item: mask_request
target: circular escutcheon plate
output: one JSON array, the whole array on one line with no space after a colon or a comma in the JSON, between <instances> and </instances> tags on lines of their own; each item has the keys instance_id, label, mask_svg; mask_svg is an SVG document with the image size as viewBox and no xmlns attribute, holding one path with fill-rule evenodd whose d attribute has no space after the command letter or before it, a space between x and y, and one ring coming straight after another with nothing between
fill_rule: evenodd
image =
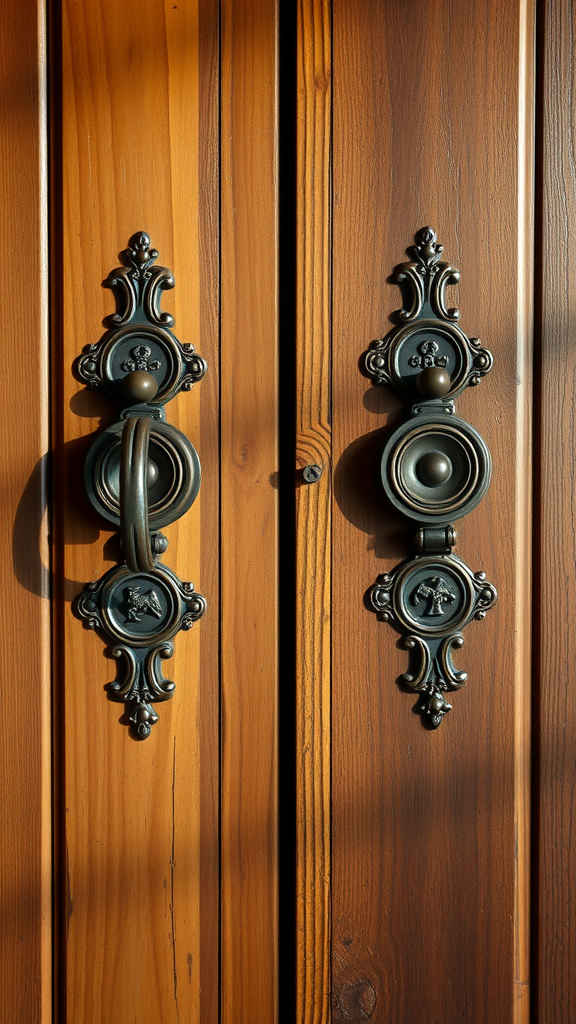
<instances>
[{"instance_id":1,"label":"circular escutcheon plate","mask_svg":"<svg viewBox=\"0 0 576 1024\"><path fill-rule=\"evenodd\" d=\"M447 524L467 514L478 504L488 488L491 474L491 460L487 446L477 431L458 417L420 414L396 430L387 442L382 456L381 471L383 486L390 501L405 515L420 522L438 525Z\"/></svg>"},{"instance_id":2,"label":"circular escutcheon plate","mask_svg":"<svg viewBox=\"0 0 576 1024\"><path fill-rule=\"evenodd\" d=\"M181 619L185 606L177 578L167 567L158 564L153 572L132 572L124 565L115 568L106 578L99 600L103 626L111 638L125 643L132 647L149 647L170 639L177 633L181 626Z\"/></svg>"},{"instance_id":3,"label":"circular escutcheon plate","mask_svg":"<svg viewBox=\"0 0 576 1024\"><path fill-rule=\"evenodd\" d=\"M190 508L198 493L201 477L200 461L196 450L185 435L169 424L154 420L150 433L148 457L148 509L150 530L157 530L177 520ZM120 524L120 473L122 433L126 420L113 425L97 437L88 454L85 470L86 488L93 507L106 519L116 525Z\"/></svg>"},{"instance_id":4,"label":"circular escutcheon plate","mask_svg":"<svg viewBox=\"0 0 576 1024\"><path fill-rule=\"evenodd\" d=\"M492 356L474 339L469 339L458 325L434 319L420 319L400 327L395 327L383 341L384 349L389 344L386 356L374 350L369 353L368 366L371 373L377 372L379 367L387 365L393 386L411 400L426 398L419 385L419 377L427 370L440 369L448 375L450 382L448 390L441 395L447 399L455 399L471 381L475 382L491 368Z\"/></svg>"},{"instance_id":5,"label":"circular escutcheon plate","mask_svg":"<svg viewBox=\"0 0 576 1024\"><path fill-rule=\"evenodd\" d=\"M429 557L411 561L401 570L396 578L393 595L393 608L396 618L407 631L431 637L440 637L463 628L473 614L476 596L471 576L466 570L453 560L449 562L440 558Z\"/></svg>"},{"instance_id":6,"label":"circular escutcheon plate","mask_svg":"<svg viewBox=\"0 0 576 1024\"><path fill-rule=\"evenodd\" d=\"M81 374L84 379L93 378L98 381L111 398L120 405L128 404L123 392L123 383L128 374L135 371L144 371L152 374L157 386L157 393L153 402L158 405L164 405L180 390L187 374L191 374L193 379L200 379L205 370L204 360L195 353L192 346L183 346L168 329L146 323L139 325L131 324L107 333L97 352L87 353L81 360Z\"/></svg>"}]
</instances>

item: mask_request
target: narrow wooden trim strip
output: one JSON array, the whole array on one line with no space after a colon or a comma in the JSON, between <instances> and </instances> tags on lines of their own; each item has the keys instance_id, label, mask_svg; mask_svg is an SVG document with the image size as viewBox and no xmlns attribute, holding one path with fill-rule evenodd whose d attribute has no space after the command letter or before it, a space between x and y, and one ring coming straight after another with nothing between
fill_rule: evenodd
<instances>
[{"instance_id":1,"label":"narrow wooden trim strip","mask_svg":"<svg viewBox=\"0 0 576 1024\"><path fill-rule=\"evenodd\" d=\"M297 154L297 465L301 471L307 464L317 464L324 470L318 483L307 485L300 479L297 491L297 600L296 623L297 707L297 1024L326 1024L330 1019L330 675L331 498L332 492L330 416L330 180L331 134L331 4L322 0L301 0L298 7Z\"/></svg>"}]
</instances>

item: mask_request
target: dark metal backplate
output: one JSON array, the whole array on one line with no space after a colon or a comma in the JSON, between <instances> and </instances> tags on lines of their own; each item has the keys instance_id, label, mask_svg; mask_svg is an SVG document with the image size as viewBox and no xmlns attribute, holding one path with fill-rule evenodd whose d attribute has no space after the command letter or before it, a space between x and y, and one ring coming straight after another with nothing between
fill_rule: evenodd
<instances>
[{"instance_id":1,"label":"dark metal backplate","mask_svg":"<svg viewBox=\"0 0 576 1024\"><path fill-rule=\"evenodd\" d=\"M396 267L391 280L400 287L404 304L391 318L395 325L384 337L373 342L364 356L363 370L375 385L389 385L410 404L406 418L389 437L381 458L381 483L390 502L404 515L418 524L418 556L380 577L369 592L371 605L382 619L401 632L403 646L412 652L410 670L402 675L401 684L420 694L418 708L429 725L436 728L451 707L443 695L464 685L466 673L455 669L451 654L465 642L461 630L474 618L481 619L496 600L496 591L482 572L474 573L450 551L456 539L453 523L474 509L488 490L491 474L490 452L478 431L455 414L455 400L466 387L477 385L493 366L492 354L475 338L468 337L458 324L460 312L446 305L446 287L460 282L460 272L441 259L443 249L430 226L417 231L414 245L407 249L410 259Z\"/></svg>"},{"instance_id":2,"label":"dark metal backplate","mask_svg":"<svg viewBox=\"0 0 576 1024\"><path fill-rule=\"evenodd\" d=\"M172 638L181 630L188 630L203 614L206 607L205 599L195 591L192 583L183 582L167 567L159 563L152 572L132 573L126 565L115 566L99 580L88 585L76 600L76 611L88 629L96 629L111 646L110 652L118 661L118 676L109 686L110 699L127 703L130 707L129 720L140 738L145 738L159 718L151 705L172 696L175 684L162 677L161 660L170 657L173 652Z\"/></svg>"},{"instance_id":3,"label":"dark metal backplate","mask_svg":"<svg viewBox=\"0 0 576 1024\"><path fill-rule=\"evenodd\" d=\"M381 620L389 623L402 634L402 645L412 653L410 670L401 676L400 683L421 695L417 707L431 727L436 728L451 707L443 695L448 691L458 689L466 682L467 673L455 669L452 660L452 650L463 646L464 640L461 631L473 619L482 619L497 600L496 590L483 572L473 573L456 555L418 556L399 565L390 573L381 574L369 592L370 602Z\"/></svg>"}]
</instances>

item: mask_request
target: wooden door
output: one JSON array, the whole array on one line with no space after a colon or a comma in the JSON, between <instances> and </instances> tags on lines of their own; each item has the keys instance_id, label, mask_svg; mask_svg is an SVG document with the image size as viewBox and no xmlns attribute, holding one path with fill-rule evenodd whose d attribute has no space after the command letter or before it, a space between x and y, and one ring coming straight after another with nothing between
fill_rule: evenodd
<instances>
[{"instance_id":1,"label":"wooden door","mask_svg":"<svg viewBox=\"0 0 576 1024\"><path fill-rule=\"evenodd\" d=\"M24 673L22 711L5 718L5 948L1 1019L8 1021L226 1021L275 1019L277 1002L277 754L277 486L276 252L277 4L214 3L72 3L51 4L48 27L41 16L43 5L3 5L4 150L9 192L3 206L18 313L7 378L16 410L7 415L12 452L5 453L5 472L10 475L7 535L19 500L16 574L8 578L5 658L19 677ZM117 543L86 501L82 479L85 456L97 431L117 418L103 394L92 394L74 377L74 362L85 346L99 340L115 303L101 283L118 263L118 254L137 231L146 231L177 280L172 307L179 339L193 344L210 365L202 387L172 409L169 421L191 438L204 464L202 488L192 514L169 533L171 568L202 591L212 612L176 649L168 676L184 682L162 716L164 728L145 746L130 738L119 706L106 701L111 665L101 638L83 628L73 609L74 596L119 558ZM47 639L51 619L36 545L43 473L35 490L33 470L47 445L49 403L53 454L52 589L52 656ZM51 391L47 388L47 324L52 336ZM52 701L47 679L52 660Z\"/></svg>"},{"instance_id":2,"label":"wooden door","mask_svg":"<svg viewBox=\"0 0 576 1024\"><path fill-rule=\"evenodd\" d=\"M62 1024L261 1024L323 1024L351 1020L391 1024L576 1024L571 933L573 858L572 452L571 246L575 185L572 163L573 13L569 0L462 3L304 0L280 7L276 0L65 1L50 6L48 26L36 0L5 3L0 24L3 84L1 211L10 284L4 308L3 520L13 553L3 572L2 859L2 1020ZM163 300L182 342L192 342L209 364L203 381L168 405L168 419L190 437L203 462L201 494L183 519L168 528L166 563L207 597L208 611L189 633L179 635L166 670L177 690L146 741L133 739L104 689L114 674L102 640L72 613L76 594L120 558L118 543L83 495L83 464L92 440L117 414L101 394L89 392L73 375L74 359L102 335L113 297L101 285L134 232L146 230L177 285ZM479 430L493 453L493 480L486 498L460 523L457 554L497 585L500 601L483 623L471 623L456 661L469 675L441 729L427 731L395 680L407 667L395 633L366 607L365 594L378 575L413 553L411 527L385 504L375 473L385 439L403 413L397 397L365 379L358 364L371 341L384 335L399 299L388 277L419 229L430 223L462 278L452 297L466 332L480 337L496 360L490 376L458 398L458 412ZM307 484L302 470L314 464L323 472Z\"/></svg>"},{"instance_id":3,"label":"wooden door","mask_svg":"<svg viewBox=\"0 0 576 1024\"><path fill-rule=\"evenodd\" d=\"M530 568L530 481L533 188L532 167L533 9L525 3L468 5L339 5L333 6L333 89L332 360L332 427L334 471L332 613L332 1019L363 1018L389 1024L528 1020L528 746L529 742ZM480 431L493 455L493 478L487 497L459 523L456 552L474 571L483 570L499 591L497 610L465 629L465 645L454 660L469 673L467 685L451 698L453 709L440 728L428 731L413 710L416 701L395 683L409 665L395 633L364 606L363 595L378 576L414 554L413 525L395 516L372 483L385 440L406 414L390 389L373 387L356 369L361 351L389 330L389 316L397 307L397 289L386 281L416 231L427 224L436 230L448 261L461 271L461 284L449 302L460 309L461 325L495 353L494 372L457 398L457 412Z\"/></svg>"},{"instance_id":4,"label":"wooden door","mask_svg":"<svg viewBox=\"0 0 576 1024\"><path fill-rule=\"evenodd\" d=\"M316 573L309 571L310 550L301 548L302 591L309 597L308 625L316 623L315 649L302 647L301 731L307 775L299 793L301 862L308 901L302 905L299 1020L320 1021L331 1019L383 1022L528 1021L528 906L531 589L530 576L532 334L534 10L530 4L415 4L332 3L331 51L319 6L316 11L314 46L302 47L301 106L314 143L301 146L302 218L307 244L302 250L305 282L314 292L318 355L312 405L307 340L309 307L303 306L300 374L302 446L307 453L315 441L321 455L330 425L332 476L318 484L332 508L331 558L319 536ZM496 355L495 370L477 391L461 396L458 409L479 428L493 452L494 476L488 498L461 525L458 554L499 584L498 612L466 633L465 657L470 683L455 699L451 720L435 732L425 730L395 680L407 669L392 630L367 609L362 597L376 577L413 553L411 531L384 502L375 482L383 444L402 413L394 394L372 387L357 367L371 341L386 334L397 297L387 280L416 231L426 224L440 231L446 254L462 273L458 302L463 320ZM326 345L322 347L319 281L324 289ZM311 692L306 652L323 682ZM325 139L318 123L331 135L332 174L328 176ZM307 859L311 819L316 824L314 858ZM321 69L330 70L331 102L326 102ZM323 500L305 492L303 515L317 518L306 505ZM305 583L312 575L323 589L311 595ZM317 191L317 172L324 168L325 194ZM331 935L331 960L326 959L323 934ZM331 721L331 749L326 742L327 720Z\"/></svg>"}]
</instances>

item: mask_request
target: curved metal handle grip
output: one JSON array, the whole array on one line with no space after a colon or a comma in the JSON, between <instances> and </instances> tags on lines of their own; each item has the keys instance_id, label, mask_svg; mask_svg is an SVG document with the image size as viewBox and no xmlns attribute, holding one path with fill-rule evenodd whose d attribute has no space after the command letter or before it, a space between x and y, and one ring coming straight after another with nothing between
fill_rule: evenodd
<instances>
[{"instance_id":1,"label":"curved metal handle grip","mask_svg":"<svg viewBox=\"0 0 576 1024\"><path fill-rule=\"evenodd\" d=\"M127 565L132 572L150 571L155 567L151 546L148 519L147 477L148 473L148 459L151 419L147 416L127 418L122 434L120 470L120 523L123 547Z\"/></svg>"}]
</instances>

